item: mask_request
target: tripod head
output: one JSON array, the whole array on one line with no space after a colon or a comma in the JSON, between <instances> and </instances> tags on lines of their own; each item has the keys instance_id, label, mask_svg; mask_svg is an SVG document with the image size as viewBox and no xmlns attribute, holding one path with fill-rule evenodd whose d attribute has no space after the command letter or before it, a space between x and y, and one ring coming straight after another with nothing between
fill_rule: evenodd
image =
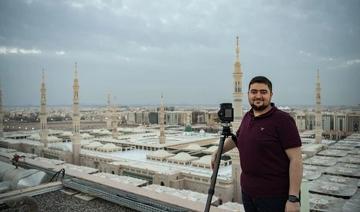
<instances>
[{"instance_id":1,"label":"tripod head","mask_svg":"<svg viewBox=\"0 0 360 212\"><path fill-rule=\"evenodd\" d=\"M228 124L233 121L234 121L234 117L233 113L234 113L231 103L221 103L220 106L220 110L218 112L218 116L222 124Z\"/></svg>"},{"instance_id":2,"label":"tripod head","mask_svg":"<svg viewBox=\"0 0 360 212\"><path fill-rule=\"evenodd\" d=\"M223 126L222 133L222 134L225 138L231 135L230 123L234 120L234 111L231 103L221 103L220 105L220 109L218 112L218 116L221 122L222 128Z\"/></svg>"},{"instance_id":3,"label":"tripod head","mask_svg":"<svg viewBox=\"0 0 360 212\"><path fill-rule=\"evenodd\" d=\"M224 123L220 124L222 125L222 131L221 135L225 137L225 138L231 135L232 135L230 125L230 123Z\"/></svg>"}]
</instances>

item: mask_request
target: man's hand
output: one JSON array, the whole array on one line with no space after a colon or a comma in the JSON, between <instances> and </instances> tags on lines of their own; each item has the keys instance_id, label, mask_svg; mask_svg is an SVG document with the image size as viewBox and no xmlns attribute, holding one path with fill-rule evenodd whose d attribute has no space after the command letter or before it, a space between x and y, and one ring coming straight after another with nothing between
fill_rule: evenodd
<instances>
[{"instance_id":1,"label":"man's hand","mask_svg":"<svg viewBox=\"0 0 360 212\"><path fill-rule=\"evenodd\" d=\"M223 152L221 153L225 153L227 152L235 147L236 147L235 142L236 141L233 141L231 137L229 137L225 140L223 148ZM216 150L212 155L211 162L211 168L213 169L215 168L215 164L217 152Z\"/></svg>"},{"instance_id":2,"label":"man's hand","mask_svg":"<svg viewBox=\"0 0 360 212\"><path fill-rule=\"evenodd\" d=\"M285 212L300 212L300 203L298 202L293 202L287 201L286 204L285 208Z\"/></svg>"}]
</instances>

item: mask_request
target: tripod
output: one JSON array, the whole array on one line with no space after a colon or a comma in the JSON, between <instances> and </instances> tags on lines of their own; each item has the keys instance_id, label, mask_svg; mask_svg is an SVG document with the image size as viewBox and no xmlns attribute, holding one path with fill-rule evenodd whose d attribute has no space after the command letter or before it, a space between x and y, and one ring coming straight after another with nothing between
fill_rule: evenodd
<instances>
[{"instance_id":1,"label":"tripod","mask_svg":"<svg viewBox=\"0 0 360 212\"><path fill-rule=\"evenodd\" d=\"M204 212L209 212L212 198L213 194L214 194L216 181L220 164L221 157L223 150L224 143L226 138L231 135L230 124L231 123L225 122L227 123L222 123L223 128L222 131L222 136L220 137L220 141L216 156L215 161L215 165L212 176L211 177L211 181L210 186L208 192L208 196Z\"/></svg>"}]
</instances>

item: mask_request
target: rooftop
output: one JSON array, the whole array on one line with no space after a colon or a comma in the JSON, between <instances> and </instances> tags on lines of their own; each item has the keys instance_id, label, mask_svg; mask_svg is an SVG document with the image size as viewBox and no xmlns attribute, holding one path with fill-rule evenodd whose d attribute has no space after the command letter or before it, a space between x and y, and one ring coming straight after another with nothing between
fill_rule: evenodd
<instances>
[{"instance_id":1,"label":"rooftop","mask_svg":"<svg viewBox=\"0 0 360 212\"><path fill-rule=\"evenodd\" d=\"M339 208L339 210L347 208L350 211L356 211L360 209L360 193L359 189L360 185L360 134L354 134L351 136L341 141L323 140L321 144L314 144L314 139L310 138L303 138L303 144L302 151L304 155L304 179L309 180L309 198L310 208L315 211L327 211ZM93 150L82 149L81 154L111 159L110 164L117 165L127 165L170 175L181 172L195 174L199 176L211 176L211 170L206 168L201 168L188 165L183 165L151 160L147 159L146 155L166 152L161 149L156 151L137 149L131 149L127 151L105 152L100 152ZM138 188L148 183L144 180L140 180L106 173L98 173L97 169L82 167L64 163L63 161L42 158L35 155L26 153L26 163L38 166L55 171L65 168L67 175L96 183L127 191L135 192L137 195L144 194L143 188ZM180 190L173 191L169 188L155 186L150 186L149 195L163 200L165 192L176 194L181 194ZM218 180L231 180L231 166L220 167ZM4 149L0 148L0 158L10 158L15 153L24 154L11 149ZM181 152L173 156L182 159L190 160L194 157L188 153ZM209 159L209 155L196 157L194 163L207 163ZM234 205L228 203L220 207L234 210ZM144 140L147 136L152 137L154 133L146 133L141 136ZM189 139L190 142L185 145L177 145L177 147L185 148L191 144L191 139ZM23 142L27 143L28 139L20 139L16 142ZM59 144L71 147L71 142ZM118 145L113 142L105 142L101 145L107 144ZM150 191L160 193L158 197ZM171 199L168 194L169 202L175 203ZM5 139L5 141L13 141L13 139ZM198 147L198 152L203 152ZM97 141L86 141L89 143ZM216 144L212 140L210 143ZM31 144L36 141L30 141ZM173 137L181 137L181 135Z\"/></svg>"}]
</instances>

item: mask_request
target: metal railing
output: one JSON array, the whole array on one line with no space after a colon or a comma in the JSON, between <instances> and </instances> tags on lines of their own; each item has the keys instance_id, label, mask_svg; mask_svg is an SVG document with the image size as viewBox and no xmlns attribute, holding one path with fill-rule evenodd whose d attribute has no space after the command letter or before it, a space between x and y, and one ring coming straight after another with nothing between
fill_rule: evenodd
<instances>
[{"instance_id":1,"label":"metal railing","mask_svg":"<svg viewBox=\"0 0 360 212\"><path fill-rule=\"evenodd\" d=\"M117 190L113 188L107 187L94 183L83 180L77 179L68 179L63 181L64 186L72 189L80 191L89 195L97 197L132 209L140 211L158 212L169 211L178 212L182 212L189 211L188 209L151 199L149 197L141 196L133 194L123 191Z\"/></svg>"}]
</instances>

